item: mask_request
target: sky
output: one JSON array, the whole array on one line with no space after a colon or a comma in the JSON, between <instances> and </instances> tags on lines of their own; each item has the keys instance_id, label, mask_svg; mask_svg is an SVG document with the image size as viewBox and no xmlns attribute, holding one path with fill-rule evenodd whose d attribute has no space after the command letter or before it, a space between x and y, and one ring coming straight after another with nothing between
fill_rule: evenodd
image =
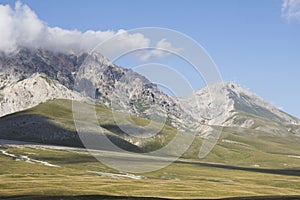
<instances>
[{"instance_id":1,"label":"sky","mask_svg":"<svg viewBox=\"0 0 300 200\"><path fill-rule=\"evenodd\" d=\"M11 8L0 7L0 49L8 49L13 50L16 44L44 45L51 48L58 48L67 50L71 48L76 48L82 50L90 49L96 42L100 42L107 38L127 30L143 27L161 27L176 30L192 38L206 50L217 66L223 80L237 83L262 97L276 106L293 115L300 118L300 95L299 91L300 81L300 0L294 0L206 0L176 0L147 0L143 1L137 0L112 0L108 1L94 0L45 0L41 1L31 0L23 0L15 5L16 1L0 0L0 4L9 4ZM149 39L143 35L133 34L125 35L127 43L122 45L116 45L115 49L122 48L134 48L142 46L150 47ZM196 89L200 89L201 85L195 82L199 80L193 77L193 71L188 69L184 63L174 62L168 63L189 78ZM167 40L156 41L154 45L165 47L176 52L180 47L175 46ZM126 67L131 67L128 60L124 60L122 64ZM79 44L74 43L81 40L85 42ZM148 58L144 54L142 58Z\"/></svg>"}]
</instances>

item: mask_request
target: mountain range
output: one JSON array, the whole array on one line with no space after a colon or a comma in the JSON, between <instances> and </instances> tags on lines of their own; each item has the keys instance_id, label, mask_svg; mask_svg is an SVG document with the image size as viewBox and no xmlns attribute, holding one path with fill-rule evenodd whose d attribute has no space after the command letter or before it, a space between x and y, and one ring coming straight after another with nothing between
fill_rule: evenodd
<instances>
[{"instance_id":1,"label":"mountain range","mask_svg":"<svg viewBox=\"0 0 300 200\"><path fill-rule=\"evenodd\" d=\"M102 55L98 53L67 54L40 49L19 48L15 53L0 53L0 124L18 112L33 108L42 103L57 99L75 100L79 102L94 101L98 105L110 109L132 114L140 118L159 120L165 117L166 124L177 129L188 131L195 131L204 137L208 136L203 131L210 127L232 127L257 131L278 136L300 136L300 120L275 107L258 96L233 83L215 83L195 92L186 98L172 97L166 94L145 77L129 69L115 65ZM3 129L0 137L4 138Z\"/></svg>"}]
</instances>

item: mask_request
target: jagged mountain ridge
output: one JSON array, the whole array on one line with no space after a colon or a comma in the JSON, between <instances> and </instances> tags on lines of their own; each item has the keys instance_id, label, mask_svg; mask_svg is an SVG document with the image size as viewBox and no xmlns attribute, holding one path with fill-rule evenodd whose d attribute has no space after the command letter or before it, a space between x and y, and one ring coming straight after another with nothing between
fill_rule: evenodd
<instances>
[{"instance_id":1,"label":"jagged mountain ridge","mask_svg":"<svg viewBox=\"0 0 300 200\"><path fill-rule=\"evenodd\" d=\"M167 122L177 128L183 128L190 129L192 125L196 130L204 125L231 126L238 126L249 128L256 126L255 120L260 118L284 125L284 130L288 130L294 133L298 131L299 120L278 109L266 102L256 95L251 93L232 83L219 83L205 88L192 94L189 98L183 99L179 99L168 96L159 90L157 86L141 75L131 70L116 66L100 54L96 53L64 54L39 49L35 50L25 48L21 48L18 52L8 55L4 53L0 54L0 94L2 94L0 110L1 116L28 108L44 101L56 98L77 99L82 97L77 93L81 93L87 97L95 98L100 103L110 107L115 106L119 108L123 111L132 113L141 117L148 118L157 111L167 115ZM45 95L38 98L40 92L37 87L33 93L32 88L27 86L35 82L33 79L46 80L47 78L54 80L55 90L44 82L41 87L48 88L52 91L43 92ZM58 92L59 88L65 91L66 95ZM152 109L151 106L160 108ZM18 97L13 94L20 95Z\"/></svg>"}]
</instances>

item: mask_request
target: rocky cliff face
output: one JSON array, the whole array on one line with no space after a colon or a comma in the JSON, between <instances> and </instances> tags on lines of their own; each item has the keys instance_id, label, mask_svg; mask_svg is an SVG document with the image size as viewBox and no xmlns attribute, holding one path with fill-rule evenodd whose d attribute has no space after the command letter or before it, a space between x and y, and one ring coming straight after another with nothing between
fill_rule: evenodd
<instances>
[{"instance_id":1,"label":"rocky cliff face","mask_svg":"<svg viewBox=\"0 0 300 200\"><path fill-rule=\"evenodd\" d=\"M0 116L2 116L19 111L30 108L48 100L64 98L62 99L72 99L80 101L84 100L84 97L78 93L69 89L61 84L57 81L50 78L44 74L36 73L23 80L20 80L15 83L8 85L1 90L0 91L0 108L1 112Z\"/></svg>"},{"instance_id":2,"label":"rocky cliff face","mask_svg":"<svg viewBox=\"0 0 300 200\"><path fill-rule=\"evenodd\" d=\"M57 53L45 50L33 50L26 48L20 48L19 50L13 53L8 54L0 53L0 89L7 85L12 84L29 77L35 73L44 73L52 79L59 81L63 85L69 88L73 87L74 81L74 74L76 70L86 58L87 54L83 53L78 55L72 54L67 55L61 53Z\"/></svg>"}]
</instances>

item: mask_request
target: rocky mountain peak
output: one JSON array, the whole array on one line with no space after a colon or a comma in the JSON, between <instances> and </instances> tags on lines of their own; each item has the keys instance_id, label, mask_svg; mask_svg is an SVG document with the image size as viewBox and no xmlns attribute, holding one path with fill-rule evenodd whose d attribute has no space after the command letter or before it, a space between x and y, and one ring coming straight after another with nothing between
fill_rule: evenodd
<instances>
[{"instance_id":1,"label":"rocky mountain peak","mask_svg":"<svg viewBox=\"0 0 300 200\"><path fill-rule=\"evenodd\" d=\"M211 125L240 126L246 120L251 116L256 117L262 118L275 121L279 123L291 124L295 124L299 125L300 122L297 118L293 117L277 108L263 99L257 95L251 92L244 89L239 85L234 83L228 82L223 82L221 83L217 83L213 85L208 86L192 94L189 98L183 101L188 102L190 107L189 110L196 112L190 114L197 119L202 119L206 123ZM238 124L236 119L237 116L244 116L245 114L249 117L243 117L243 119L237 120L240 122Z\"/></svg>"}]
</instances>

